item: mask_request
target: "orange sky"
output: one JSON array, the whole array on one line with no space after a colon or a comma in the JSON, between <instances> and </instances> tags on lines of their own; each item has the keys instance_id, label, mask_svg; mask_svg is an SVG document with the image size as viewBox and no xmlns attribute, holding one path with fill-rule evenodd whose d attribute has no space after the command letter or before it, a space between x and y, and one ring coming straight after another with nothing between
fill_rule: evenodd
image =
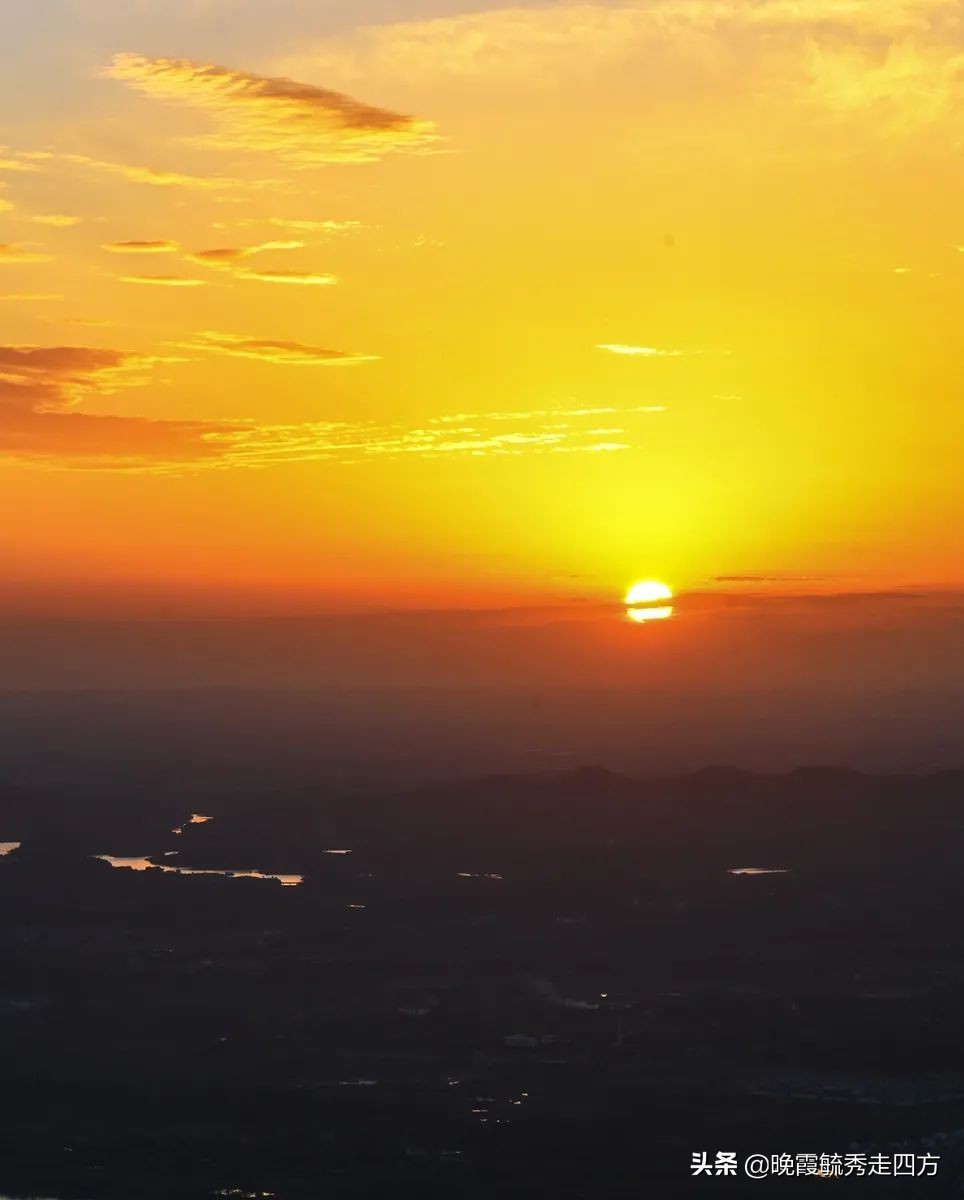
<instances>
[{"instance_id":1,"label":"orange sky","mask_svg":"<svg viewBox=\"0 0 964 1200\"><path fill-rule=\"evenodd\" d=\"M298 0L170 0L162 6L118 0L44 0L0 13L0 264L1 609L87 613L99 608L294 611L609 602L636 578L666 579L677 591L953 589L964 581L960 550L962 413L961 304L964 285L964 26L952 0L659 0L649 3L545 3L507 7L443 0L325 6Z\"/></svg>"}]
</instances>

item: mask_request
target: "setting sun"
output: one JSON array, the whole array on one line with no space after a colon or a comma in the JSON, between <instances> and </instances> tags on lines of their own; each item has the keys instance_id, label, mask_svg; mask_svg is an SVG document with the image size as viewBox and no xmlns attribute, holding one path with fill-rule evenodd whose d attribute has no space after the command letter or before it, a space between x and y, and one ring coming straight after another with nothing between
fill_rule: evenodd
<instances>
[{"instance_id":1,"label":"setting sun","mask_svg":"<svg viewBox=\"0 0 964 1200\"><path fill-rule=\"evenodd\" d=\"M639 623L668 619L673 613L673 605L664 602L672 600L673 594L669 586L657 581L642 581L631 586L625 596L626 613L629 620Z\"/></svg>"},{"instance_id":2,"label":"setting sun","mask_svg":"<svg viewBox=\"0 0 964 1200\"><path fill-rule=\"evenodd\" d=\"M657 581L644 581L633 584L627 592L625 599L627 605L651 604L661 601L667 601L673 598L672 590L665 584Z\"/></svg>"}]
</instances>

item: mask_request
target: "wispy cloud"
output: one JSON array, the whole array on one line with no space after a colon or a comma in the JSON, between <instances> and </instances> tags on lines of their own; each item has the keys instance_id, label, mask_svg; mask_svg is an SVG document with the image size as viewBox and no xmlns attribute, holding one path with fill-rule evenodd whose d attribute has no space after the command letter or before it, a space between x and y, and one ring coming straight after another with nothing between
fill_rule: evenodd
<instances>
[{"instance_id":1,"label":"wispy cloud","mask_svg":"<svg viewBox=\"0 0 964 1200\"><path fill-rule=\"evenodd\" d=\"M275 240L249 246L231 247L217 247L195 252L187 256L192 260L205 265L217 267L227 267L242 260L267 251L286 251L304 248L305 242L298 240Z\"/></svg>"},{"instance_id":2,"label":"wispy cloud","mask_svg":"<svg viewBox=\"0 0 964 1200\"><path fill-rule=\"evenodd\" d=\"M54 228L69 228L82 224L83 218L67 214L52 213L50 214L35 214L26 218L33 223Z\"/></svg>"},{"instance_id":3,"label":"wispy cloud","mask_svg":"<svg viewBox=\"0 0 964 1200\"><path fill-rule=\"evenodd\" d=\"M666 412L666 407L662 405L624 406L565 407L473 413L462 413L449 414L434 418L435 422L442 424L461 423L478 419L489 421L514 421L547 418L557 419L567 417L579 418L615 415L631 416Z\"/></svg>"},{"instance_id":4,"label":"wispy cloud","mask_svg":"<svg viewBox=\"0 0 964 1200\"><path fill-rule=\"evenodd\" d=\"M805 575L779 575L757 574L749 574L745 575L722 575L714 577L713 582L721 584L740 583L797 583L810 581L814 577Z\"/></svg>"},{"instance_id":5,"label":"wispy cloud","mask_svg":"<svg viewBox=\"0 0 964 1200\"><path fill-rule=\"evenodd\" d=\"M206 144L220 148L270 152L303 167L343 161L371 161L393 151L422 149L434 140L433 126L428 122L364 103L342 93L285 78L271 78L240 70L182 59L150 58L134 54L117 54L104 74L123 82L152 98L189 105L211 115L218 131L202 139Z\"/></svg>"},{"instance_id":6,"label":"wispy cloud","mask_svg":"<svg viewBox=\"0 0 964 1200\"><path fill-rule=\"evenodd\" d=\"M271 181L242 181L232 178L220 176L198 176L165 169L108 161L77 153L66 153L45 150L24 152L22 158L32 162L63 163L81 166L89 169L123 178L129 181L161 187L180 187L197 190L219 190L267 186Z\"/></svg>"},{"instance_id":7,"label":"wispy cloud","mask_svg":"<svg viewBox=\"0 0 964 1200\"><path fill-rule=\"evenodd\" d=\"M198 287L206 285L206 280L177 275L134 275L121 277L122 281L127 283L174 287Z\"/></svg>"},{"instance_id":8,"label":"wispy cloud","mask_svg":"<svg viewBox=\"0 0 964 1200\"><path fill-rule=\"evenodd\" d=\"M75 411L81 403L149 382L152 368L170 358L83 346L0 346L0 453L4 458L47 465L124 468L154 466L161 462L199 462L219 455L217 439L240 433L245 427L228 423L154 420L133 416L119 416Z\"/></svg>"},{"instance_id":9,"label":"wispy cloud","mask_svg":"<svg viewBox=\"0 0 964 1200\"><path fill-rule=\"evenodd\" d=\"M0 295L0 300L7 301L25 302L48 301L55 301L64 298L60 293L6 293Z\"/></svg>"},{"instance_id":10,"label":"wispy cloud","mask_svg":"<svg viewBox=\"0 0 964 1200\"><path fill-rule=\"evenodd\" d=\"M482 6L454 15L361 26L293 52L281 66L290 72L321 74L349 87L362 79L430 86L433 81L452 77L511 84L513 80L563 86L574 94L576 82L629 69L642 112L653 118L655 109L645 103L647 91L684 72L693 86L698 80L710 87L714 98L706 113L715 135L707 149L744 153L753 130L744 102L764 98L784 120L770 112L768 122L787 137L784 119L796 108L826 154L837 142L819 116L858 122L874 137L902 136L942 125L954 145L959 144L962 101L960 81L964 63L959 0L653 0L613 3L569 1L555 4ZM677 122L673 135L686 141L686 130ZM721 79L732 80L729 98Z\"/></svg>"},{"instance_id":11,"label":"wispy cloud","mask_svg":"<svg viewBox=\"0 0 964 1200\"><path fill-rule=\"evenodd\" d=\"M554 454L606 454L629 450L638 440L637 418L651 409L557 409L434 416L418 424L334 420L285 424L249 420L169 421L77 411L120 389L148 385L158 364L180 361L174 356L148 356L111 349L76 346L0 346L0 456L36 465L124 471L170 471L188 467L251 468L306 461L352 464L396 457L438 458L455 457L480 458ZM189 348L291 364L332 365L361 358L294 342L205 331L189 341ZM620 413L620 424L601 429L595 418L599 412Z\"/></svg>"},{"instance_id":12,"label":"wispy cloud","mask_svg":"<svg viewBox=\"0 0 964 1200\"><path fill-rule=\"evenodd\" d=\"M11 158L0 156L0 171L11 172L37 172L39 169L35 164L19 158ZM3 147L2 150L6 151L7 147Z\"/></svg>"},{"instance_id":13,"label":"wispy cloud","mask_svg":"<svg viewBox=\"0 0 964 1200\"><path fill-rule=\"evenodd\" d=\"M269 217L264 223L278 227L291 229L296 231L330 233L339 233L361 228L362 222L355 220L316 220ZM262 223L255 220L250 220L243 223L250 225Z\"/></svg>"},{"instance_id":14,"label":"wispy cloud","mask_svg":"<svg viewBox=\"0 0 964 1200\"><path fill-rule=\"evenodd\" d=\"M51 256L33 249L29 245L21 244L0 243L0 263L35 263L49 261Z\"/></svg>"},{"instance_id":15,"label":"wispy cloud","mask_svg":"<svg viewBox=\"0 0 964 1200\"><path fill-rule=\"evenodd\" d=\"M68 467L119 471L130 470L154 472L173 466L212 465L222 460L225 441L246 433L246 427L226 423L164 420L74 412L39 412L6 405L0 397L0 456L21 463L62 468Z\"/></svg>"},{"instance_id":16,"label":"wispy cloud","mask_svg":"<svg viewBox=\"0 0 964 1200\"><path fill-rule=\"evenodd\" d=\"M347 365L376 361L376 356L358 354L308 345L294 341L253 338L235 334L205 331L180 344L185 348L199 350L274 363L294 365L328 366Z\"/></svg>"},{"instance_id":17,"label":"wispy cloud","mask_svg":"<svg viewBox=\"0 0 964 1200\"><path fill-rule=\"evenodd\" d=\"M220 247L191 253L188 257L194 261L209 266L231 266L245 256L245 249L237 247Z\"/></svg>"},{"instance_id":18,"label":"wispy cloud","mask_svg":"<svg viewBox=\"0 0 964 1200\"><path fill-rule=\"evenodd\" d=\"M337 277L331 274L322 274L310 272L291 270L263 271L243 270L238 273L240 278L272 283L314 286L332 286L338 282Z\"/></svg>"},{"instance_id":19,"label":"wispy cloud","mask_svg":"<svg viewBox=\"0 0 964 1200\"><path fill-rule=\"evenodd\" d=\"M18 403L22 407L49 410L74 406L91 394L111 394L122 388L141 385L146 381L145 373L158 363L172 361L171 357L146 355L112 349L75 346L0 345L0 400L8 404Z\"/></svg>"},{"instance_id":20,"label":"wispy cloud","mask_svg":"<svg viewBox=\"0 0 964 1200\"><path fill-rule=\"evenodd\" d=\"M682 357L685 352L675 349L665 349L647 346L614 343L598 344L598 349L617 355L637 357Z\"/></svg>"},{"instance_id":21,"label":"wispy cloud","mask_svg":"<svg viewBox=\"0 0 964 1200\"><path fill-rule=\"evenodd\" d=\"M126 254L131 253L137 254L146 253L166 253L175 252L181 249L178 242L167 240L130 240L106 243L102 245L102 249L112 253Z\"/></svg>"},{"instance_id":22,"label":"wispy cloud","mask_svg":"<svg viewBox=\"0 0 964 1200\"><path fill-rule=\"evenodd\" d=\"M633 443L628 440L601 440L594 430L561 428L519 418L516 428L507 429L501 414L480 415L471 424L454 426L440 419L429 419L423 425L409 428L397 425L359 424L331 422L263 428L237 443L231 453L234 460L268 465L272 462L326 460L345 463L357 463L376 459L410 457L437 459L450 457L499 458L557 454L606 454L629 450Z\"/></svg>"}]
</instances>

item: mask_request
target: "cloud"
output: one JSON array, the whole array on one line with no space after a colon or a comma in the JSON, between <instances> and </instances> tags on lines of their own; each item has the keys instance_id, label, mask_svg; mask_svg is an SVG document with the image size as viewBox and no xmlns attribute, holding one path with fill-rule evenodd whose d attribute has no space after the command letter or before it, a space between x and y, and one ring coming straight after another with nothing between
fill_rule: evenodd
<instances>
[{"instance_id":1,"label":"cloud","mask_svg":"<svg viewBox=\"0 0 964 1200\"><path fill-rule=\"evenodd\" d=\"M39 162L59 162L77 165L123 178L129 181L162 187L180 187L198 190L219 190L268 186L271 181L240 181L233 178L218 176L211 177L190 175L178 172L132 164L126 164L107 161L76 153L62 153L44 150L24 152L23 158Z\"/></svg>"},{"instance_id":2,"label":"cloud","mask_svg":"<svg viewBox=\"0 0 964 1200\"><path fill-rule=\"evenodd\" d=\"M254 254L272 250L290 250L304 248L305 244L302 240L289 239L287 240L272 240L244 248L246 254Z\"/></svg>"},{"instance_id":3,"label":"cloud","mask_svg":"<svg viewBox=\"0 0 964 1200\"><path fill-rule=\"evenodd\" d=\"M19 403L22 407L48 410L73 406L90 394L111 394L123 387L135 386L143 382L143 371L166 359L110 349L72 346L0 345L0 398L7 404Z\"/></svg>"},{"instance_id":4,"label":"cloud","mask_svg":"<svg viewBox=\"0 0 964 1200\"><path fill-rule=\"evenodd\" d=\"M608 344L599 344L597 348L610 353L623 356L654 357L679 357L683 355L683 351L671 349L663 349L646 346L612 343Z\"/></svg>"},{"instance_id":5,"label":"cloud","mask_svg":"<svg viewBox=\"0 0 964 1200\"><path fill-rule=\"evenodd\" d=\"M236 262L246 255L245 248L229 247L210 249L194 253L188 256L192 260L209 266L229 265Z\"/></svg>"},{"instance_id":6,"label":"cloud","mask_svg":"<svg viewBox=\"0 0 964 1200\"><path fill-rule=\"evenodd\" d=\"M116 470L158 470L161 464L200 465L217 462L224 455L223 443L245 432L247 427L225 423L180 421L70 412L38 412L7 405L0 397L0 457L53 467L83 467Z\"/></svg>"},{"instance_id":7,"label":"cloud","mask_svg":"<svg viewBox=\"0 0 964 1200\"><path fill-rule=\"evenodd\" d=\"M211 114L218 132L202 139L207 145L225 149L270 152L300 166L315 166L327 163L372 161L394 151L423 149L436 140L431 123L362 102L338 92L285 78L271 78L240 70L182 59L149 58L134 54L116 54L104 73L155 99L185 104Z\"/></svg>"},{"instance_id":8,"label":"cloud","mask_svg":"<svg viewBox=\"0 0 964 1200\"><path fill-rule=\"evenodd\" d=\"M181 248L177 242L166 240L132 240L128 241L120 241L103 244L102 249L114 253L164 253L175 252Z\"/></svg>"},{"instance_id":9,"label":"cloud","mask_svg":"<svg viewBox=\"0 0 964 1200\"><path fill-rule=\"evenodd\" d=\"M0 300L7 301L27 302L38 301L53 301L63 299L63 295L56 293L6 293L0 295Z\"/></svg>"},{"instance_id":10,"label":"cloud","mask_svg":"<svg viewBox=\"0 0 964 1200\"><path fill-rule=\"evenodd\" d=\"M780 36L798 36L803 44L840 43L851 33L867 34L868 39L930 37L954 31L959 13L957 0L650 0L646 4L568 3L545 6L506 6L426 19L357 27L347 35L323 41L318 49L342 54L359 71L393 67L395 74L423 79L431 71L457 75L527 70L535 53L549 66L575 50L597 61L633 55L642 41L660 37L670 40L686 39L691 45L706 35L718 39L735 30L758 34L774 47Z\"/></svg>"},{"instance_id":11,"label":"cloud","mask_svg":"<svg viewBox=\"0 0 964 1200\"><path fill-rule=\"evenodd\" d=\"M185 348L194 349L281 364L322 366L347 365L376 361L376 356L364 355L312 346L293 341L252 338L234 334L203 331L182 344Z\"/></svg>"},{"instance_id":12,"label":"cloud","mask_svg":"<svg viewBox=\"0 0 964 1200\"><path fill-rule=\"evenodd\" d=\"M809 581L814 577L803 575L750 575L723 575L714 577L712 582L724 584L733 583L796 583Z\"/></svg>"},{"instance_id":13,"label":"cloud","mask_svg":"<svg viewBox=\"0 0 964 1200\"><path fill-rule=\"evenodd\" d=\"M15 172L35 172L39 169L35 164L17 159L13 159L0 157L0 171Z\"/></svg>"},{"instance_id":14,"label":"cloud","mask_svg":"<svg viewBox=\"0 0 964 1200\"><path fill-rule=\"evenodd\" d=\"M417 427L371 423L314 423L264 428L236 444L231 453L236 462L268 465L273 462L326 460L353 464L380 459L410 457L437 459L452 457L483 458L576 453L613 453L631 449L632 441L601 441L591 428L564 428L529 418L528 414L478 414L467 424L452 425L446 418L431 418ZM507 420L517 427L506 429Z\"/></svg>"},{"instance_id":15,"label":"cloud","mask_svg":"<svg viewBox=\"0 0 964 1200\"><path fill-rule=\"evenodd\" d=\"M165 420L76 410L103 397L151 383L155 366L183 359L84 346L0 346L0 456L26 464L106 470L163 472L187 467L260 468L294 462L317 461L345 464L409 456L429 459L451 457L479 458L572 453L612 453L630 449L636 440L631 425L649 409L581 409L478 413L431 417L419 425L339 420L269 425L250 420ZM292 342L205 331L192 340L191 348L279 362L321 365L354 359L336 352ZM601 431L593 419L599 411L620 412L624 428ZM560 423L560 412L570 419Z\"/></svg>"},{"instance_id":16,"label":"cloud","mask_svg":"<svg viewBox=\"0 0 964 1200\"><path fill-rule=\"evenodd\" d=\"M902 136L946 123L954 144L960 146L964 96L961 83L964 63L959 0L647 0L634 3L561 3L484 8L455 15L358 27L298 50L278 65L280 70L327 77L351 88L359 81L427 88L446 79L504 85L519 81L527 90L560 87L570 96L580 95L580 84L603 78L615 96L626 100L620 85L631 80L639 118L647 123L635 137L678 141L702 135L707 123L691 120L698 97L714 98L705 113L716 137L707 144L712 152L745 154L749 106L758 111L763 96L782 151L788 152L782 121L795 109L823 153L833 152L823 118L862 124L876 137ZM668 87L690 119L664 124L648 97L656 92L664 108ZM684 95L676 86L682 77L688 82Z\"/></svg>"},{"instance_id":17,"label":"cloud","mask_svg":"<svg viewBox=\"0 0 964 1200\"><path fill-rule=\"evenodd\" d=\"M361 221L304 221L294 217L246 217L244 221L236 221L234 225L244 229L265 224L281 229L294 229L301 233L345 233L350 229L361 229Z\"/></svg>"},{"instance_id":18,"label":"cloud","mask_svg":"<svg viewBox=\"0 0 964 1200\"><path fill-rule=\"evenodd\" d=\"M27 218L33 223L54 228L67 228L76 226L82 223L82 218L66 214L53 213L51 214L36 214Z\"/></svg>"},{"instance_id":19,"label":"cloud","mask_svg":"<svg viewBox=\"0 0 964 1200\"><path fill-rule=\"evenodd\" d=\"M126 467L169 462L198 462L218 457L222 452L219 441L242 432L247 427L229 423L161 420L70 411L84 401L148 383L151 367L168 359L109 349L78 346L24 346L0 345L0 457L47 464Z\"/></svg>"},{"instance_id":20,"label":"cloud","mask_svg":"<svg viewBox=\"0 0 964 1200\"><path fill-rule=\"evenodd\" d=\"M36 263L50 260L50 256L33 250L27 244L18 244L0 243L0 263Z\"/></svg>"},{"instance_id":21,"label":"cloud","mask_svg":"<svg viewBox=\"0 0 964 1200\"><path fill-rule=\"evenodd\" d=\"M120 277L123 282L158 286L175 287L196 287L205 286L208 281L190 277L175 275L134 275Z\"/></svg>"},{"instance_id":22,"label":"cloud","mask_svg":"<svg viewBox=\"0 0 964 1200\"><path fill-rule=\"evenodd\" d=\"M313 286L331 286L338 282L337 277L331 274L320 274L293 270L285 271L258 271L244 270L239 272L239 276L244 279L255 280L264 282Z\"/></svg>"},{"instance_id":23,"label":"cloud","mask_svg":"<svg viewBox=\"0 0 964 1200\"><path fill-rule=\"evenodd\" d=\"M241 260L263 252L277 250L284 251L304 248L305 242L298 240L276 240L245 247L218 247L193 253L188 256L191 260L210 266L229 266Z\"/></svg>"},{"instance_id":24,"label":"cloud","mask_svg":"<svg viewBox=\"0 0 964 1200\"><path fill-rule=\"evenodd\" d=\"M556 408L532 410L477 413L456 413L433 418L436 423L449 424L482 419L489 421L510 421L531 420L536 418L589 417L604 415L634 415L666 412L666 408L662 405L629 406L628 407L606 406L567 408Z\"/></svg>"}]
</instances>

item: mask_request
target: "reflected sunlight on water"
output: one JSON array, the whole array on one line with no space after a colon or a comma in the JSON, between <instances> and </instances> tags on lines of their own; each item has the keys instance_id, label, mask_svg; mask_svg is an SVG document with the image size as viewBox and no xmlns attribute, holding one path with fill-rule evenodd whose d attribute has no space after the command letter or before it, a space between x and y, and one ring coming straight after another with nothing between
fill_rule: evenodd
<instances>
[{"instance_id":1,"label":"reflected sunlight on water","mask_svg":"<svg viewBox=\"0 0 964 1200\"><path fill-rule=\"evenodd\" d=\"M190 817L183 825L173 828L171 832L177 835L182 835L185 828L189 825L203 824L213 820L213 817L198 813L191 813Z\"/></svg>"},{"instance_id":2,"label":"reflected sunlight on water","mask_svg":"<svg viewBox=\"0 0 964 1200\"><path fill-rule=\"evenodd\" d=\"M141 871L154 870L166 873L185 875L202 875L221 876L231 878L252 878L266 880L278 880L285 886L297 886L303 882L303 876L299 874L279 874L265 873L254 870L214 869L200 869L176 867L158 864L143 856L123 856L97 855L93 857L108 862L112 867Z\"/></svg>"},{"instance_id":3,"label":"reflected sunlight on water","mask_svg":"<svg viewBox=\"0 0 964 1200\"><path fill-rule=\"evenodd\" d=\"M727 873L733 875L741 876L778 875L789 873L789 869L750 867L745 867L741 868L734 868L728 869Z\"/></svg>"}]
</instances>

